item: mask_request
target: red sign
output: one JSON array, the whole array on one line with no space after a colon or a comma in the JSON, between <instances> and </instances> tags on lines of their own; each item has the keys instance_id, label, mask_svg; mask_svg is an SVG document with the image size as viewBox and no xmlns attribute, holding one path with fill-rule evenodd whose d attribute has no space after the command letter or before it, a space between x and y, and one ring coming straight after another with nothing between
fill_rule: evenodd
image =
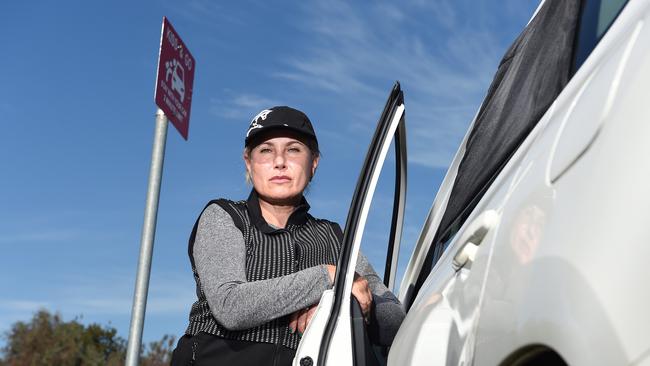
<instances>
[{"instance_id":1,"label":"red sign","mask_svg":"<svg viewBox=\"0 0 650 366\"><path fill-rule=\"evenodd\" d=\"M163 17L163 22L155 94L155 102L184 138L187 141L188 135L190 112L192 97L195 62L193 57L166 17Z\"/></svg>"}]
</instances>

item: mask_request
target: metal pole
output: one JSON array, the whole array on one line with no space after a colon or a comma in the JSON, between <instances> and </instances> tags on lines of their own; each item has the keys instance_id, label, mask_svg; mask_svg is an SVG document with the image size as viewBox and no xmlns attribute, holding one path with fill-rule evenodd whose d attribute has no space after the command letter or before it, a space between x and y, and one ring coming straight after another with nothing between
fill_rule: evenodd
<instances>
[{"instance_id":1,"label":"metal pole","mask_svg":"<svg viewBox=\"0 0 650 366\"><path fill-rule=\"evenodd\" d=\"M130 327L127 350L126 361L126 366L137 366L139 362L139 356L141 344L150 275L152 255L155 233L159 198L167 133L168 121L162 110L158 109L156 115L156 123L146 203L141 241L141 245L135 290L134 294Z\"/></svg>"}]
</instances>

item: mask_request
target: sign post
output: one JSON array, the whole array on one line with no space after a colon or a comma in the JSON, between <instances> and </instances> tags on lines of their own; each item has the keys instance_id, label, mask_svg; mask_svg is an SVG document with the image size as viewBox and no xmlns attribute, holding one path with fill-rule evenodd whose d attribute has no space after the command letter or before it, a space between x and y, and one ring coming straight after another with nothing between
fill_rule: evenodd
<instances>
[{"instance_id":1,"label":"sign post","mask_svg":"<svg viewBox=\"0 0 650 366\"><path fill-rule=\"evenodd\" d=\"M125 365L130 366L138 366L139 359L149 283L161 182L167 133L168 119L172 122L186 141L188 137L190 110L192 97L195 60L165 16L162 31L155 94L155 100L158 107L156 119L153 148L141 241L141 245L133 303Z\"/></svg>"}]
</instances>

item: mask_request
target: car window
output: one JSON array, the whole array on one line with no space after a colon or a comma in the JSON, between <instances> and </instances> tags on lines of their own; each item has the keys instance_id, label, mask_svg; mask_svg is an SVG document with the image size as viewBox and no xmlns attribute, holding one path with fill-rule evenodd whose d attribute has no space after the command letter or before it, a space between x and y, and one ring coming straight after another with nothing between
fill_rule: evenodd
<instances>
[{"instance_id":1,"label":"car window","mask_svg":"<svg viewBox=\"0 0 650 366\"><path fill-rule=\"evenodd\" d=\"M361 251L366 257L382 281L384 277L388 239L390 236L391 222L391 218L394 201L395 177L395 162L394 141L388 152L385 163L381 170L381 173L365 226L361 243Z\"/></svg>"},{"instance_id":2,"label":"car window","mask_svg":"<svg viewBox=\"0 0 650 366\"><path fill-rule=\"evenodd\" d=\"M576 42L573 72L577 71L587 58L622 10L626 4L628 0L583 0L578 33L576 36Z\"/></svg>"}]
</instances>

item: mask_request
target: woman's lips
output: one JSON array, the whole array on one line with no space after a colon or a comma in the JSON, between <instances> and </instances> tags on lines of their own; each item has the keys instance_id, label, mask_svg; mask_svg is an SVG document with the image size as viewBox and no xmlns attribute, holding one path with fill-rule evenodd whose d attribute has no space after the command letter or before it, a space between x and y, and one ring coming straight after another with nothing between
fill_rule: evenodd
<instances>
[{"instance_id":1,"label":"woman's lips","mask_svg":"<svg viewBox=\"0 0 650 366\"><path fill-rule=\"evenodd\" d=\"M273 182L279 182L277 183L287 182L291 180L291 178L287 176L275 176L270 179Z\"/></svg>"}]
</instances>

